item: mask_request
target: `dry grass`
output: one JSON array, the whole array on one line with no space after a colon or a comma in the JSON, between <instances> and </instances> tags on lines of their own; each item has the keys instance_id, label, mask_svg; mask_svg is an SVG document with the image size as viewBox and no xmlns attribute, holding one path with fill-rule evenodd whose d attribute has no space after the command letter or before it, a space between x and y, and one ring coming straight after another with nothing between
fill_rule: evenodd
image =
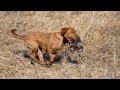
<instances>
[{"instance_id":1,"label":"dry grass","mask_svg":"<svg viewBox=\"0 0 120 90\"><path fill-rule=\"evenodd\" d=\"M91 78L103 78L107 79L112 78L120 78L120 12L106 11L93 11L95 12L89 11L90 12L85 11L81 11L77 12L73 11L69 12L61 11L44 11L38 12L28 11L24 12L10 11L3 11L5 12L0 12L0 78L5 78L14 79L18 78L23 79L30 79L28 78L34 79L32 78L45 79L71 79L76 78L81 79L86 78L84 79ZM15 39L11 34L9 30L14 28L18 29L18 33L22 34L23 36L26 32L33 31L40 31L49 32L60 31L61 28L66 26L70 26L75 27L78 31L82 40L84 43L84 51L80 53L80 57L76 56L78 55L76 54L73 55L77 57L79 64L66 63L64 59L62 63L54 64L53 65L53 66L49 68L43 67L37 64L33 65L30 64L30 59L23 56L23 53L28 50L21 41L22 40Z\"/></svg>"}]
</instances>

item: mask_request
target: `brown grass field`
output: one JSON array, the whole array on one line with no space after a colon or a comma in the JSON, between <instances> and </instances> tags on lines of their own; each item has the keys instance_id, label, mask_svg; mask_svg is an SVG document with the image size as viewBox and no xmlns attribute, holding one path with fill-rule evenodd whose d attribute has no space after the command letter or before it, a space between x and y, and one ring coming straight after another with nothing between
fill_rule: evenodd
<instances>
[{"instance_id":1,"label":"brown grass field","mask_svg":"<svg viewBox=\"0 0 120 90\"><path fill-rule=\"evenodd\" d=\"M0 14L0 79L120 79L120 12L118 11L65 11L1 11ZM24 57L24 53L29 54L29 49L26 48L21 40L17 39L13 37L10 31L11 29L15 28L17 29L19 34L23 35L28 32L33 31L51 32L60 31L60 29L69 26L73 27L78 31L82 41L83 41L84 46L84 50L81 52L79 58L75 52L73 55L79 63L79 64L68 63L65 59L61 60L63 62L59 63L54 63L50 68L44 67L35 63L35 65L30 64L30 59Z\"/></svg>"}]
</instances>

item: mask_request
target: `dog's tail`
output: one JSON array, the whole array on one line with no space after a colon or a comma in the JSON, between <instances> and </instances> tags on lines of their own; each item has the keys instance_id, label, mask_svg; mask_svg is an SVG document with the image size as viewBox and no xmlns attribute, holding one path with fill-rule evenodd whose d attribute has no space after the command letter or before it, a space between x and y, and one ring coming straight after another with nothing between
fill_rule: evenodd
<instances>
[{"instance_id":1,"label":"dog's tail","mask_svg":"<svg viewBox=\"0 0 120 90\"><path fill-rule=\"evenodd\" d=\"M19 35L14 32L18 30L14 29L11 29L13 30L10 30L15 38L22 39L25 37L20 35Z\"/></svg>"}]
</instances>

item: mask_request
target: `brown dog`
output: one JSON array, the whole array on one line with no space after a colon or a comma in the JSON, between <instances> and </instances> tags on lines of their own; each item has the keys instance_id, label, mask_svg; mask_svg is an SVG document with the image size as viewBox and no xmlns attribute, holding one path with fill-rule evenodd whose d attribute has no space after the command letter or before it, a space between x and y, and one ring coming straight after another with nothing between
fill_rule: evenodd
<instances>
[{"instance_id":1,"label":"brown dog","mask_svg":"<svg viewBox=\"0 0 120 90\"><path fill-rule=\"evenodd\" d=\"M43 51L47 52L49 56L50 59L48 64L50 64L54 62L55 55L60 52L60 51L66 42L67 43L71 43L75 44L72 46L78 49L82 48L81 41L79 36L74 28L70 27L64 27L66 28L62 28L60 32L47 33L41 32L30 32L23 36L21 36L15 33L16 32L13 32L17 30L13 29L11 31L14 36L19 39L22 39L24 41L25 45L31 49L32 49L31 57L32 59L40 64L45 64L45 62L43 56ZM40 60L38 60L35 58L35 54L37 53Z\"/></svg>"}]
</instances>

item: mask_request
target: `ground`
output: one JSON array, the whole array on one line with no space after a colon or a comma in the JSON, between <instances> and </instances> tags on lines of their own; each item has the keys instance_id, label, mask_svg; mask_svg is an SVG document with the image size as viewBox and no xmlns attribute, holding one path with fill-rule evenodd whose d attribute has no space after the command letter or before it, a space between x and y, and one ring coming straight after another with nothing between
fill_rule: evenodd
<instances>
[{"instance_id":1,"label":"ground","mask_svg":"<svg viewBox=\"0 0 120 90\"><path fill-rule=\"evenodd\" d=\"M103 79L120 78L120 12L118 11L1 11L0 14L0 78L3 79L56 79ZM19 34L23 35L27 33L28 32L33 31L52 32L59 31L64 27L68 27L66 26L70 26L75 28L80 36L82 41L83 41L84 48L83 52L81 52L79 57L75 52L72 56L76 57L76 59L79 63L80 64L67 63L65 59L63 59L61 63L57 63L53 64L50 68L44 67L35 63L33 66L30 62L30 58L25 57L25 53L26 55L27 53L29 57L30 50L25 47L22 41L13 37L10 31L10 30L14 28L17 29Z\"/></svg>"}]
</instances>

